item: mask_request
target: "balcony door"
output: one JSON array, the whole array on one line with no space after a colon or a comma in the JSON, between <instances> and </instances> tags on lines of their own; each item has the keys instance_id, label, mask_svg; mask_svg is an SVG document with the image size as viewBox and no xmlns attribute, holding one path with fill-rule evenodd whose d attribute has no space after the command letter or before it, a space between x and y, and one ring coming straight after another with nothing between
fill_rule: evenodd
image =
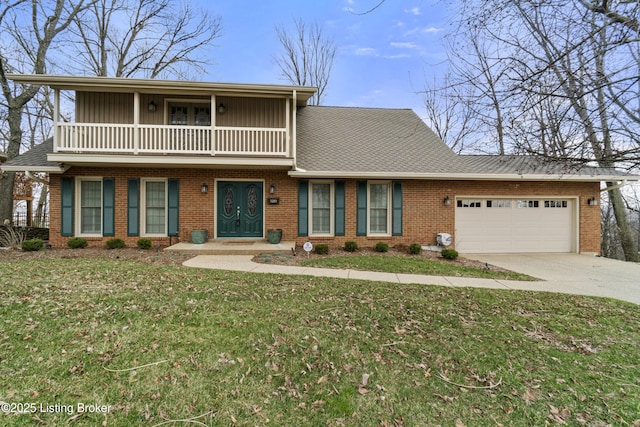
<instances>
[{"instance_id":1,"label":"balcony door","mask_svg":"<svg viewBox=\"0 0 640 427\"><path fill-rule=\"evenodd\" d=\"M218 181L217 186L217 238L263 238L263 215L264 209L263 182L227 181Z\"/></svg>"}]
</instances>

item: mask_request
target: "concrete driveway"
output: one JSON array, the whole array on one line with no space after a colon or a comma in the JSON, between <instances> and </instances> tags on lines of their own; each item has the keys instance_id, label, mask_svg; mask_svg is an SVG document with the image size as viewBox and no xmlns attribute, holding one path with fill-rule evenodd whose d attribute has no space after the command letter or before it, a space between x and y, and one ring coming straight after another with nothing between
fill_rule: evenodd
<instances>
[{"instance_id":1,"label":"concrete driveway","mask_svg":"<svg viewBox=\"0 0 640 427\"><path fill-rule=\"evenodd\" d=\"M540 286L540 290L547 290L555 292L607 297L640 304L640 264L624 262L600 257L574 254L463 254L465 258L475 259L517 272L524 273L544 280L544 282L537 282Z\"/></svg>"}]
</instances>

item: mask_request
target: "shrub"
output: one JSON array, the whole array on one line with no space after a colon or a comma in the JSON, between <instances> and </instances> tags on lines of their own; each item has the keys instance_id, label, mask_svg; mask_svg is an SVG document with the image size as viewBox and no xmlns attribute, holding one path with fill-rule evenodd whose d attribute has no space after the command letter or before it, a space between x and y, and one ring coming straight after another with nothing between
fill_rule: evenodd
<instances>
[{"instance_id":1,"label":"shrub","mask_svg":"<svg viewBox=\"0 0 640 427\"><path fill-rule=\"evenodd\" d=\"M77 237L75 237L68 240L67 243L68 246L73 249L82 248L86 248L88 244L87 240L83 238Z\"/></svg>"},{"instance_id":2,"label":"shrub","mask_svg":"<svg viewBox=\"0 0 640 427\"><path fill-rule=\"evenodd\" d=\"M449 260L456 260L459 254L455 249L442 249L441 253L442 257Z\"/></svg>"},{"instance_id":3,"label":"shrub","mask_svg":"<svg viewBox=\"0 0 640 427\"><path fill-rule=\"evenodd\" d=\"M38 238L33 238L35 239L25 240L23 241L21 246L23 251L37 251L41 250L44 246L44 242L43 240Z\"/></svg>"},{"instance_id":4,"label":"shrub","mask_svg":"<svg viewBox=\"0 0 640 427\"><path fill-rule=\"evenodd\" d=\"M17 227L12 226L6 219L5 221L5 225L0 227L0 247L8 247L14 249L21 248L22 243L25 239L25 232Z\"/></svg>"},{"instance_id":5,"label":"shrub","mask_svg":"<svg viewBox=\"0 0 640 427\"><path fill-rule=\"evenodd\" d=\"M388 252L389 248L389 245L386 243L382 242L378 242L375 246L375 251L378 252Z\"/></svg>"},{"instance_id":6,"label":"shrub","mask_svg":"<svg viewBox=\"0 0 640 427\"><path fill-rule=\"evenodd\" d=\"M152 243L151 239L147 238L141 238L137 241L136 246L140 249L147 250L151 248L152 244Z\"/></svg>"},{"instance_id":7,"label":"shrub","mask_svg":"<svg viewBox=\"0 0 640 427\"><path fill-rule=\"evenodd\" d=\"M344 250L348 252L354 252L358 249L358 245L356 242L352 241L346 241L345 244Z\"/></svg>"},{"instance_id":8,"label":"shrub","mask_svg":"<svg viewBox=\"0 0 640 427\"><path fill-rule=\"evenodd\" d=\"M109 239L106 243L107 248L112 249L120 249L125 247L125 243L122 239L118 238L111 238L113 239Z\"/></svg>"},{"instance_id":9,"label":"shrub","mask_svg":"<svg viewBox=\"0 0 640 427\"><path fill-rule=\"evenodd\" d=\"M412 243L409 247L409 253L415 255L420 254L420 253L422 249L422 245L418 243Z\"/></svg>"},{"instance_id":10,"label":"shrub","mask_svg":"<svg viewBox=\"0 0 640 427\"><path fill-rule=\"evenodd\" d=\"M325 255L329 253L329 248L328 244L317 244L315 248L315 253L321 255Z\"/></svg>"}]
</instances>

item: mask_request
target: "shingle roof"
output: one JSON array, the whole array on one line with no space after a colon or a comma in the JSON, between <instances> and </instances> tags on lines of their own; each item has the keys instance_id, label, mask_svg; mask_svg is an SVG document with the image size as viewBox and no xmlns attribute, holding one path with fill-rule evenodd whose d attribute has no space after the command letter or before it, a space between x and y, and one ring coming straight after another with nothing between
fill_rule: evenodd
<instances>
[{"instance_id":1,"label":"shingle roof","mask_svg":"<svg viewBox=\"0 0 640 427\"><path fill-rule=\"evenodd\" d=\"M411 109L385 109L334 107L317 107L309 106L299 110L297 117L297 165L299 169L314 171L354 171L368 173L382 172L433 173L460 172L464 165L460 160L424 123Z\"/></svg>"},{"instance_id":2,"label":"shingle roof","mask_svg":"<svg viewBox=\"0 0 640 427\"><path fill-rule=\"evenodd\" d=\"M3 169L20 170L20 171L29 170L37 171L38 170L49 169L53 170L62 168L62 164L55 162L49 162L47 159L47 154L53 152L53 138L50 138L32 149L1 165Z\"/></svg>"}]
</instances>

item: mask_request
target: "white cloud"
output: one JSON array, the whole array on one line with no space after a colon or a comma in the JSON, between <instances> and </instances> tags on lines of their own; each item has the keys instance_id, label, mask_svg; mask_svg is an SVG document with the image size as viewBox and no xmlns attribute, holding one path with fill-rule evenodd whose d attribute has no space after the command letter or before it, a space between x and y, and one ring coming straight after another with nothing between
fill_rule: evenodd
<instances>
[{"instance_id":1,"label":"white cloud","mask_svg":"<svg viewBox=\"0 0 640 427\"><path fill-rule=\"evenodd\" d=\"M418 49L421 47L416 44L412 42L391 42L390 45L391 47L403 49Z\"/></svg>"},{"instance_id":2,"label":"white cloud","mask_svg":"<svg viewBox=\"0 0 640 427\"><path fill-rule=\"evenodd\" d=\"M368 47L364 48L356 48L353 52L358 56L379 56L377 50L373 48L369 48Z\"/></svg>"},{"instance_id":3,"label":"white cloud","mask_svg":"<svg viewBox=\"0 0 640 427\"><path fill-rule=\"evenodd\" d=\"M418 27L410 30L404 33L404 37L422 34L434 34L439 32L443 30L442 28L432 27Z\"/></svg>"},{"instance_id":4,"label":"white cloud","mask_svg":"<svg viewBox=\"0 0 640 427\"><path fill-rule=\"evenodd\" d=\"M421 13L420 8L416 7L415 7L411 9L405 9L405 13L408 13L417 16L421 15Z\"/></svg>"}]
</instances>

